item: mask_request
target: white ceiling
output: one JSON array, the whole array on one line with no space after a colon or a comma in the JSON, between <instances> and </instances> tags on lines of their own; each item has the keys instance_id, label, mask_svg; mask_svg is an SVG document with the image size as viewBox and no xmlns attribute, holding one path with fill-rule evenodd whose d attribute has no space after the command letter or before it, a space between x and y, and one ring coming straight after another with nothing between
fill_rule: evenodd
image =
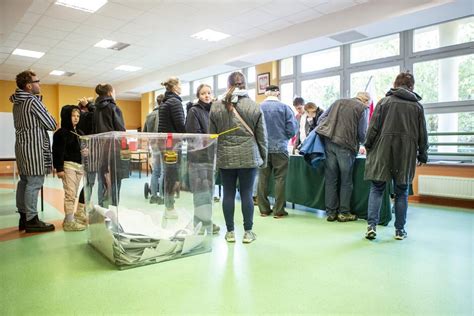
<instances>
[{"instance_id":1,"label":"white ceiling","mask_svg":"<svg viewBox=\"0 0 474 316\"><path fill-rule=\"evenodd\" d=\"M469 0L397 0L258 0L254 1L208 0L182 1L160 0L111 0L95 13L91 14L54 4L54 0L0 0L0 79L13 80L16 74L27 68L33 68L44 83L57 83L92 87L101 81L115 85L119 97L138 97L141 93L159 88L159 82L171 75L177 75L186 80L192 80L219 72L225 72L237 68L225 64L234 61L240 61L255 64L341 44L326 37L353 29L369 37L377 36L453 18L473 14L473 2ZM216 44L194 39L189 36L207 28L227 33L232 36ZM92 46L103 38L127 43L131 45L120 52ZM45 55L39 59L10 55L15 48L43 51ZM140 71L130 73L113 69L122 64L143 67ZM70 77L60 77L48 75L54 69L76 73Z\"/></svg>"}]
</instances>

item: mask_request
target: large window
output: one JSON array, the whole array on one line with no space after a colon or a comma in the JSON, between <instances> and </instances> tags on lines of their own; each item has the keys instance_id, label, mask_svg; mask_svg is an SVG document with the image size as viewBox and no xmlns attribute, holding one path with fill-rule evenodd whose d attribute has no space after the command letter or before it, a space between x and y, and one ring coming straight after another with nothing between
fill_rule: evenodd
<instances>
[{"instance_id":1,"label":"large window","mask_svg":"<svg viewBox=\"0 0 474 316\"><path fill-rule=\"evenodd\" d=\"M362 91L366 91L370 93L375 92L373 93L377 94L372 96L376 102L385 96L386 93L393 85L394 80L400 71L400 66L389 67L360 72L352 73L350 77L351 79L350 83L351 85L350 95L351 97L355 96L357 92ZM373 85L374 89L371 89L371 85Z\"/></svg>"},{"instance_id":2,"label":"large window","mask_svg":"<svg viewBox=\"0 0 474 316\"><path fill-rule=\"evenodd\" d=\"M392 35L386 36L353 44L351 44L350 48L351 54L350 59L351 63L355 63L399 55L400 53L400 41L399 34L394 34Z\"/></svg>"},{"instance_id":3,"label":"large window","mask_svg":"<svg viewBox=\"0 0 474 316\"><path fill-rule=\"evenodd\" d=\"M250 84L255 83L256 79L256 71L254 65L253 67L249 67L247 70L247 83Z\"/></svg>"},{"instance_id":4,"label":"large window","mask_svg":"<svg viewBox=\"0 0 474 316\"><path fill-rule=\"evenodd\" d=\"M432 49L474 41L474 17L469 17L467 18L458 20L436 25L415 30L414 32L413 41L414 52L422 51Z\"/></svg>"},{"instance_id":5,"label":"large window","mask_svg":"<svg viewBox=\"0 0 474 316\"><path fill-rule=\"evenodd\" d=\"M317 52L303 55L301 57L301 69L302 73L311 72L340 66L340 47L334 48Z\"/></svg>"},{"instance_id":6,"label":"large window","mask_svg":"<svg viewBox=\"0 0 474 316\"><path fill-rule=\"evenodd\" d=\"M293 57L289 57L291 58L287 58L280 61L280 76L283 77L291 75L293 75Z\"/></svg>"},{"instance_id":7,"label":"large window","mask_svg":"<svg viewBox=\"0 0 474 316\"><path fill-rule=\"evenodd\" d=\"M281 101L286 104L291 106L293 103L294 92L293 89L293 82L289 82L287 83L282 83L280 86L280 91Z\"/></svg>"},{"instance_id":8,"label":"large window","mask_svg":"<svg viewBox=\"0 0 474 316\"><path fill-rule=\"evenodd\" d=\"M426 120L428 132L473 132L474 120L474 112L462 112L460 113L454 113L432 114L426 115ZM474 135L452 135L445 136L439 135L429 136L429 142L433 144L430 148L431 151L439 153L474 153L474 146L469 146L465 143L474 143ZM447 145L450 143L458 143L458 145Z\"/></svg>"},{"instance_id":9,"label":"large window","mask_svg":"<svg viewBox=\"0 0 474 316\"><path fill-rule=\"evenodd\" d=\"M193 81L192 87L192 93L195 94L198 86L201 84L206 84L212 87L213 89L214 85L214 78L213 76L205 78L201 79L200 79Z\"/></svg>"},{"instance_id":10,"label":"large window","mask_svg":"<svg viewBox=\"0 0 474 316\"><path fill-rule=\"evenodd\" d=\"M429 159L468 159L473 162L474 146L467 146L466 143L474 144L474 136L465 134L474 133L474 54L472 50L474 39L474 16L436 25L362 41L284 59L280 61L280 70L281 80L280 85L282 101L291 105L294 95L301 95L307 102L312 101L323 108L327 108L335 99L353 97L359 91L368 91L378 102L393 85L396 77L401 71L410 71L415 76L415 90L422 98L421 103L424 107L428 129L433 133L464 133L464 135L430 135L430 141L443 143L430 148L433 153L452 153L444 156L434 155Z\"/></svg>"},{"instance_id":11,"label":"large window","mask_svg":"<svg viewBox=\"0 0 474 316\"><path fill-rule=\"evenodd\" d=\"M309 80L301 81L301 96L304 98L305 102L314 102L319 107L326 109L335 101L340 98L340 76L333 76L332 77L328 77Z\"/></svg>"},{"instance_id":12,"label":"large window","mask_svg":"<svg viewBox=\"0 0 474 316\"><path fill-rule=\"evenodd\" d=\"M190 83L188 82L181 82L181 96L182 98L190 95Z\"/></svg>"},{"instance_id":13,"label":"large window","mask_svg":"<svg viewBox=\"0 0 474 316\"><path fill-rule=\"evenodd\" d=\"M474 100L474 54L461 56L440 59L417 63L414 64L415 87L415 91L422 96L425 103L443 102L469 100Z\"/></svg>"}]
</instances>

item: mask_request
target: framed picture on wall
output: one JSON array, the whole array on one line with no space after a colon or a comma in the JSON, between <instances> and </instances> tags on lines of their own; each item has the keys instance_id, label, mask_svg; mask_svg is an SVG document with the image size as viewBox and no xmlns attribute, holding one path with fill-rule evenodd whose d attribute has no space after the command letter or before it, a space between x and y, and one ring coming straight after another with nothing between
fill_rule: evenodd
<instances>
[{"instance_id":1,"label":"framed picture on wall","mask_svg":"<svg viewBox=\"0 0 474 316\"><path fill-rule=\"evenodd\" d=\"M265 92L266 87L270 84L270 73L265 73L257 75L257 93L260 94L264 94Z\"/></svg>"}]
</instances>

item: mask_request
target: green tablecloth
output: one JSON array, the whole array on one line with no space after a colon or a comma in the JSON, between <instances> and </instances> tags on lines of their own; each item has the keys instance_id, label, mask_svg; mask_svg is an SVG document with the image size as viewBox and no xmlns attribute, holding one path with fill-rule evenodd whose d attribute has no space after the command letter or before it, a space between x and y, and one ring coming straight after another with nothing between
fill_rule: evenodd
<instances>
[{"instance_id":1,"label":"green tablecloth","mask_svg":"<svg viewBox=\"0 0 474 316\"><path fill-rule=\"evenodd\" d=\"M311 168L304 160L302 156L290 156L290 160L286 185L286 198L287 202L293 203L316 209L325 210L325 188L324 167L320 167L316 169ZM355 214L360 218L365 219L367 218L368 199L370 190L370 182L364 180L365 162L365 158L356 158L353 174L353 192L351 200L351 212ZM386 225L391 221L390 186L388 186L384 193L382 203L380 215L380 225ZM220 184L220 178L217 174L216 184ZM273 188L273 184L270 184L270 193L272 196Z\"/></svg>"},{"instance_id":2,"label":"green tablecloth","mask_svg":"<svg viewBox=\"0 0 474 316\"><path fill-rule=\"evenodd\" d=\"M290 160L286 186L286 200L289 202L306 206L312 208L325 210L325 190L324 167L316 169L311 168L304 160L302 156L291 156ZM367 219L368 198L370 189L370 182L364 180L365 158L357 158L355 164L353 174L353 192L351 200L351 211L360 218ZM389 189L385 189L380 214L380 225L387 225L391 219L391 210Z\"/></svg>"}]
</instances>

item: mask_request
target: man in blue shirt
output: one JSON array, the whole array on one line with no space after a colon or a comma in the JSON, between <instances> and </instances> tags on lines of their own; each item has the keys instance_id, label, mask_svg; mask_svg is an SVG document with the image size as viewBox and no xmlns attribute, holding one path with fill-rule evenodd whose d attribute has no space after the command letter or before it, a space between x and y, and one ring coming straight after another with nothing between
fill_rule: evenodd
<instances>
[{"instance_id":1,"label":"man in blue shirt","mask_svg":"<svg viewBox=\"0 0 474 316\"><path fill-rule=\"evenodd\" d=\"M297 133L297 123L294 113L289 106L281 102L278 97L280 95L279 86L271 85L266 88L265 94L267 97L261 105L261 109L264 115L268 137L268 162L267 167L259 170L259 177L257 197L258 205L262 216L267 216L274 212L274 218L280 218L289 214L285 211L286 200L285 195L286 175L287 175L289 159L288 148L288 141ZM275 203L272 211L268 196L268 184L273 171L275 183Z\"/></svg>"}]
</instances>

